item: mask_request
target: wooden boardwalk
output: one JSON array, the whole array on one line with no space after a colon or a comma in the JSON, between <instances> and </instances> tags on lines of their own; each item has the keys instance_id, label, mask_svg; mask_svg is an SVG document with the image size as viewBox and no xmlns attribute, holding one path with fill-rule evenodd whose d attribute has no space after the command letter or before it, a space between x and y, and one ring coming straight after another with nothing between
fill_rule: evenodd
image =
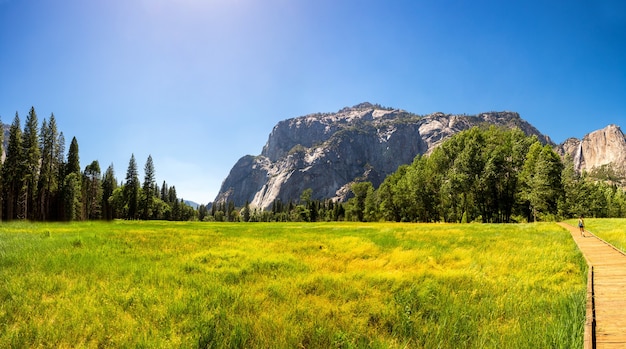
<instances>
[{"instance_id":1,"label":"wooden boardwalk","mask_svg":"<svg viewBox=\"0 0 626 349\"><path fill-rule=\"evenodd\" d=\"M585 332L585 348L596 348L600 349L611 348L626 348L626 255L604 241L590 233L586 232L587 237L582 238L578 228L564 223L558 224L570 231L574 240L585 257L590 267L587 303L587 318Z\"/></svg>"}]
</instances>

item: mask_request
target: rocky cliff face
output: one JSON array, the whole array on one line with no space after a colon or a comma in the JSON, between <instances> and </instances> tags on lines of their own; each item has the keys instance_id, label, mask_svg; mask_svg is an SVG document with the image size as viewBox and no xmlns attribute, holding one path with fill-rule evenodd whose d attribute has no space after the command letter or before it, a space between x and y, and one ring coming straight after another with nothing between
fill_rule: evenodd
<instances>
[{"instance_id":1,"label":"rocky cliff face","mask_svg":"<svg viewBox=\"0 0 626 349\"><path fill-rule=\"evenodd\" d=\"M349 185L356 180L367 180L378 186L388 174L393 173L400 165L411 163L417 154L425 154L454 134L484 123L508 127L518 127L528 134L537 135L542 142L552 144L549 138L543 135L513 112L491 112L473 116L437 113L425 116L419 116L402 110L383 108L366 103L349 108L345 108L336 113L308 115L279 122L272 131L260 156L244 156L236 163L223 183L215 203L232 201L238 206L243 206L247 200L252 207L268 208L276 198L282 201L297 200L305 189L313 189L313 199L334 198L342 201L349 192Z\"/></svg>"},{"instance_id":2,"label":"rocky cliff face","mask_svg":"<svg viewBox=\"0 0 626 349\"><path fill-rule=\"evenodd\" d=\"M573 159L575 169L580 172L585 171L590 172L603 166L611 166L618 174L622 176L626 175L626 138L624 134L617 125L610 125L605 128L589 133L581 140L574 138L570 138L556 148L556 151L562 156L569 155Z\"/></svg>"}]
</instances>

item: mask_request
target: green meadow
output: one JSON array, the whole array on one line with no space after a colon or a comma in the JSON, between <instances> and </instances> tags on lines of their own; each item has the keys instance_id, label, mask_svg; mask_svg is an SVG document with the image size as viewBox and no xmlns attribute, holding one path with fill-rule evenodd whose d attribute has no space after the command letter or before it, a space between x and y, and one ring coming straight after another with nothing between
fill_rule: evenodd
<instances>
[{"instance_id":1,"label":"green meadow","mask_svg":"<svg viewBox=\"0 0 626 349\"><path fill-rule=\"evenodd\" d=\"M586 264L567 231L551 223L516 225L464 224L332 223L191 223L117 221L110 223L35 224L19 222L0 225L0 348L74 347L233 348L582 348L585 311Z\"/></svg>"}]
</instances>

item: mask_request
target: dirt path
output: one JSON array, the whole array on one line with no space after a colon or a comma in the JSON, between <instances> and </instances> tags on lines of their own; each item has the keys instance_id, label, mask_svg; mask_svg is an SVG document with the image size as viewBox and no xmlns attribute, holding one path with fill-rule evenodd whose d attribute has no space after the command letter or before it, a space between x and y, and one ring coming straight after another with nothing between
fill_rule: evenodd
<instances>
[{"instance_id":1,"label":"dirt path","mask_svg":"<svg viewBox=\"0 0 626 349\"><path fill-rule=\"evenodd\" d=\"M586 231L587 238L581 237L579 229L565 223L558 224L570 231L574 240L590 265L590 278L588 288L587 317L585 333L585 348L626 348L626 255L607 243Z\"/></svg>"}]
</instances>

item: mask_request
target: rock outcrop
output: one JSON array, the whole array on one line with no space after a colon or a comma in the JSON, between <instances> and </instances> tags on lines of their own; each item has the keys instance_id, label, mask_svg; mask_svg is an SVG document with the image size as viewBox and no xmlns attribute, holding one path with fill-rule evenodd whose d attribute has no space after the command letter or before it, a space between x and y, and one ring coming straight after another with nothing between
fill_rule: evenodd
<instances>
[{"instance_id":1,"label":"rock outcrop","mask_svg":"<svg viewBox=\"0 0 626 349\"><path fill-rule=\"evenodd\" d=\"M349 193L349 185L357 180L367 180L377 186L401 165L411 163L417 154L425 154L454 134L480 124L492 124L510 128L517 127L530 135L537 135L543 143L552 144L551 140L539 132L514 112L489 112L473 116L438 113L422 116L396 109L384 108L367 103L363 103L350 108L345 108L336 113L313 114L281 121L273 129L260 155L243 157L236 163L223 183L215 203L233 201L236 206L243 206L247 200L252 207L266 209L277 199L286 202L298 199L305 189L312 189L314 199L332 198L343 201Z\"/></svg>"},{"instance_id":2,"label":"rock outcrop","mask_svg":"<svg viewBox=\"0 0 626 349\"><path fill-rule=\"evenodd\" d=\"M573 161L575 169L580 172L584 171L591 172L604 166L609 166L619 175L626 176L626 137L618 125L609 125L603 129L592 132L584 136L582 140L574 138L569 138L555 149L561 156L570 155Z\"/></svg>"}]
</instances>

